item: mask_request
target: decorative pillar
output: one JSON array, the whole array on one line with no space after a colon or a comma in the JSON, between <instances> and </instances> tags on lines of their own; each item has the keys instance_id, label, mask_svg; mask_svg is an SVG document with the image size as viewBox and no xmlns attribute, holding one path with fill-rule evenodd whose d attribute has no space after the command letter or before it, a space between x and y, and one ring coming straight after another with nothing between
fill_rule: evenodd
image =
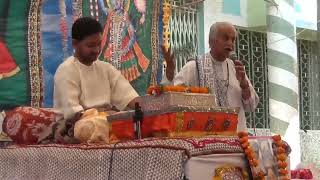
<instances>
[{"instance_id":1,"label":"decorative pillar","mask_svg":"<svg viewBox=\"0 0 320 180\"><path fill-rule=\"evenodd\" d=\"M270 128L272 133L280 134L288 142L292 149L291 160L292 169L300 162L300 140L299 131L300 127L299 118L299 90L297 54L296 33L296 22L294 4L294 0L273 0L271 1L267 1L267 28L268 68L269 94L269 106Z\"/></svg>"}]
</instances>

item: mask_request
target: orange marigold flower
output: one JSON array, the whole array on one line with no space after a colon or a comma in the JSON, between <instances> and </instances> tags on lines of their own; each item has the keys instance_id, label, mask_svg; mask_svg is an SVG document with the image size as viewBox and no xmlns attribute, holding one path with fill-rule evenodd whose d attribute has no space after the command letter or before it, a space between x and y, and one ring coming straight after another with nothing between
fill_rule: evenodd
<instances>
[{"instance_id":1,"label":"orange marigold flower","mask_svg":"<svg viewBox=\"0 0 320 180\"><path fill-rule=\"evenodd\" d=\"M250 166L253 166L253 160L251 159L252 160L248 159L250 160L248 161Z\"/></svg>"},{"instance_id":2,"label":"orange marigold flower","mask_svg":"<svg viewBox=\"0 0 320 180\"><path fill-rule=\"evenodd\" d=\"M251 151L250 153L246 154L247 158L250 160L254 159L255 158L255 154ZM249 148L248 147L248 149L249 149Z\"/></svg>"},{"instance_id":3,"label":"orange marigold flower","mask_svg":"<svg viewBox=\"0 0 320 180\"><path fill-rule=\"evenodd\" d=\"M249 160L254 159L256 157L255 154L250 147L250 144L249 147L246 149L244 151Z\"/></svg>"},{"instance_id":4,"label":"orange marigold flower","mask_svg":"<svg viewBox=\"0 0 320 180\"><path fill-rule=\"evenodd\" d=\"M251 148L247 148L246 150L245 148L245 153L246 155L249 154L253 153L253 150Z\"/></svg>"},{"instance_id":5,"label":"orange marigold flower","mask_svg":"<svg viewBox=\"0 0 320 180\"><path fill-rule=\"evenodd\" d=\"M253 159L252 162L253 166L256 167L258 166L258 160L257 159Z\"/></svg>"},{"instance_id":6,"label":"orange marigold flower","mask_svg":"<svg viewBox=\"0 0 320 180\"><path fill-rule=\"evenodd\" d=\"M240 142L241 144L247 142L248 142L248 138L249 137L245 136L240 138Z\"/></svg>"},{"instance_id":7,"label":"orange marigold flower","mask_svg":"<svg viewBox=\"0 0 320 180\"><path fill-rule=\"evenodd\" d=\"M175 86L167 86L168 91L171 92L175 91Z\"/></svg>"},{"instance_id":8,"label":"orange marigold flower","mask_svg":"<svg viewBox=\"0 0 320 180\"><path fill-rule=\"evenodd\" d=\"M169 91L169 87L167 86L163 86L163 90L164 92L168 92Z\"/></svg>"},{"instance_id":9,"label":"orange marigold flower","mask_svg":"<svg viewBox=\"0 0 320 180\"><path fill-rule=\"evenodd\" d=\"M186 91L186 87L179 85L181 86L176 86L176 91L179 92L185 92Z\"/></svg>"},{"instance_id":10,"label":"orange marigold flower","mask_svg":"<svg viewBox=\"0 0 320 180\"><path fill-rule=\"evenodd\" d=\"M249 143L247 142L243 143L240 145L245 149L247 149L249 147Z\"/></svg>"},{"instance_id":11,"label":"orange marigold flower","mask_svg":"<svg viewBox=\"0 0 320 180\"><path fill-rule=\"evenodd\" d=\"M242 131L238 133L238 137L241 138L245 136L248 136L248 133L244 131Z\"/></svg>"},{"instance_id":12,"label":"orange marigold flower","mask_svg":"<svg viewBox=\"0 0 320 180\"><path fill-rule=\"evenodd\" d=\"M287 175L288 174L288 170L284 169L280 169L279 172L281 175Z\"/></svg>"},{"instance_id":13,"label":"orange marigold flower","mask_svg":"<svg viewBox=\"0 0 320 180\"><path fill-rule=\"evenodd\" d=\"M176 92L176 86L169 86L168 89L169 87L169 91L174 92Z\"/></svg>"},{"instance_id":14,"label":"orange marigold flower","mask_svg":"<svg viewBox=\"0 0 320 180\"><path fill-rule=\"evenodd\" d=\"M155 88L153 89L151 94L155 95L159 95L163 92L161 92L161 87L159 86L155 86Z\"/></svg>"},{"instance_id":15,"label":"orange marigold flower","mask_svg":"<svg viewBox=\"0 0 320 180\"><path fill-rule=\"evenodd\" d=\"M287 176L282 176L281 175L280 180L289 180L291 179Z\"/></svg>"},{"instance_id":16,"label":"orange marigold flower","mask_svg":"<svg viewBox=\"0 0 320 180\"><path fill-rule=\"evenodd\" d=\"M284 161L278 161L277 163L279 168L286 168L287 167L287 163Z\"/></svg>"},{"instance_id":17,"label":"orange marigold flower","mask_svg":"<svg viewBox=\"0 0 320 180\"><path fill-rule=\"evenodd\" d=\"M155 89L155 86L150 86L147 90L147 94L150 94L151 95L153 90Z\"/></svg>"},{"instance_id":18,"label":"orange marigold flower","mask_svg":"<svg viewBox=\"0 0 320 180\"><path fill-rule=\"evenodd\" d=\"M277 160L284 161L286 160L286 154L284 153L279 154L277 156Z\"/></svg>"},{"instance_id":19,"label":"orange marigold flower","mask_svg":"<svg viewBox=\"0 0 320 180\"><path fill-rule=\"evenodd\" d=\"M280 141L276 141L276 146L279 147L283 147L284 145L283 141L281 139Z\"/></svg>"},{"instance_id":20,"label":"orange marigold flower","mask_svg":"<svg viewBox=\"0 0 320 180\"><path fill-rule=\"evenodd\" d=\"M206 87L200 87L199 89L199 93L208 94L209 93L209 89Z\"/></svg>"},{"instance_id":21,"label":"orange marigold flower","mask_svg":"<svg viewBox=\"0 0 320 180\"><path fill-rule=\"evenodd\" d=\"M248 158L248 159L252 159L255 158L255 155L253 151L249 146L246 150L245 148L245 153Z\"/></svg>"},{"instance_id":22,"label":"orange marigold flower","mask_svg":"<svg viewBox=\"0 0 320 180\"><path fill-rule=\"evenodd\" d=\"M272 139L275 141L280 141L281 140L281 136L279 135L274 135L273 137L272 135Z\"/></svg>"},{"instance_id":23,"label":"orange marigold flower","mask_svg":"<svg viewBox=\"0 0 320 180\"><path fill-rule=\"evenodd\" d=\"M197 87L191 87L190 89L192 93L199 93L199 88Z\"/></svg>"},{"instance_id":24,"label":"orange marigold flower","mask_svg":"<svg viewBox=\"0 0 320 180\"><path fill-rule=\"evenodd\" d=\"M278 147L277 150L278 155L279 154L284 153L286 152L284 148L282 147Z\"/></svg>"}]
</instances>

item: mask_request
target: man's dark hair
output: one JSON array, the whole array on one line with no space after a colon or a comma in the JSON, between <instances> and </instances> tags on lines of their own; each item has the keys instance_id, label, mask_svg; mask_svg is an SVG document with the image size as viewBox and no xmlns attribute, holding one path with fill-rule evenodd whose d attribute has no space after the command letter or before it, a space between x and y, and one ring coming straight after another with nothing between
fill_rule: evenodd
<instances>
[{"instance_id":1,"label":"man's dark hair","mask_svg":"<svg viewBox=\"0 0 320 180\"><path fill-rule=\"evenodd\" d=\"M90 17L83 17L78 19L74 22L74 23L72 27L72 39L81 40L85 39L84 38L93 34L100 33L102 33L102 27L100 23L94 19Z\"/></svg>"}]
</instances>

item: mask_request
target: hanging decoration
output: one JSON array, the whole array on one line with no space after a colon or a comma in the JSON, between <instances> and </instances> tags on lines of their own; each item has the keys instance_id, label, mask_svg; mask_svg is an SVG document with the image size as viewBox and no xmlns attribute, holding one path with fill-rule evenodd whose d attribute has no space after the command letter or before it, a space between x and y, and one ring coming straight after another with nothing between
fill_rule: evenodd
<instances>
[{"instance_id":1,"label":"hanging decoration","mask_svg":"<svg viewBox=\"0 0 320 180\"><path fill-rule=\"evenodd\" d=\"M163 46L167 52L170 47L170 36L169 25L171 13L171 6L169 0L164 0L163 3L163 21Z\"/></svg>"},{"instance_id":2,"label":"hanging decoration","mask_svg":"<svg viewBox=\"0 0 320 180\"><path fill-rule=\"evenodd\" d=\"M282 140L280 135L275 135L271 138L274 140L276 147L276 154L278 169L279 169L280 179L287 180L287 179L289 180L290 178L288 176L289 171L288 170L287 156L286 151L286 146L283 140Z\"/></svg>"},{"instance_id":3,"label":"hanging decoration","mask_svg":"<svg viewBox=\"0 0 320 180\"><path fill-rule=\"evenodd\" d=\"M59 3L59 8L61 16L60 19L60 24L59 22L60 29L62 36L62 48L64 56L64 58L68 57L68 45L67 47L68 39L68 28L67 19L66 7L65 0L60 0Z\"/></svg>"},{"instance_id":4,"label":"hanging decoration","mask_svg":"<svg viewBox=\"0 0 320 180\"><path fill-rule=\"evenodd\" d=\"M256 154L250 145L248 139L248 133L246 132L239 132L238 135L242 147L249 162L249 164L251 168L253 171L253 179L258 180L264 180L265 178L265 174L261 168L259 166L259 162Z\"/></svg>"}]
</instances>

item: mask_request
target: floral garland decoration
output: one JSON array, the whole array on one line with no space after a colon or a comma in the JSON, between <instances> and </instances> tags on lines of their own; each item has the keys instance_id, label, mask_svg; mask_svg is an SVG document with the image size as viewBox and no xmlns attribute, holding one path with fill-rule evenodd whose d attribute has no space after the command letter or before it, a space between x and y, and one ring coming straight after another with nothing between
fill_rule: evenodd
<instances>
[{"instance_id":1,"label":"floral garland decoration","mask_svg":"<svg viewBox=\"0 0 320 180\"><path fill-rule=\"evenodd\" d=\"M209 93L209 89L206 87L189 87L180 85L176 86L165 86L162 85L158 86L150 86L147 90L147 94L152 95L159 95L163 93L164 92L178 92L195 93L207 94Z\"/></svg>"},{"instance_id":2,"label":"floral garland decoration","mask_svg":"<svg viewBox=\"0 0 320 180\"><path fill-rule=\"evenodd\" d=\"M252 148L249 143L248 138L248 133L246 132L239 132L238 135L242 148L243 148L250 165L250 166L253 170L253 178L257 180L264 180L265 178L265 174L259 166L259 162ZM282 140L280 135L274 135L272 138L277 148L276 147L276 152L275 152L277 160L277 164L279 169L280 180L288 180L290 179L288 175L289 171L288 170L287 158L286 149L286 145L283 140Z\"/></svg>"},{"instance_id":3,"label":"floral garland decoration","mask_svg":"<svg viewBox=\"0 0 320 180\"><path fill-rule=\"evenodd\" d=\"M258 166L259 164L259 160L258 162L257 156L250 145L248 139L248 133L246 132L239 132L238 135L242 147L249 162L250 166L253 171L253 179L256 180L265 180L265 174L262 169Z\"/></svg>"},{"instance_id":4,"label":"floral garland decoration","mask_svg":"<svg viewBox=\"0 0 320 180\"><path fill-rule=\"evenodd\" d=\"M272 138L274 141L277 148L276 147L276 152L277 164L279 169L280 179L283 180L288 180L290 179L288 175L289 171L288 170L287 157L286 150L286 146L282 139L280 135L274 135Z\"/></svg>"}]
</instances>

